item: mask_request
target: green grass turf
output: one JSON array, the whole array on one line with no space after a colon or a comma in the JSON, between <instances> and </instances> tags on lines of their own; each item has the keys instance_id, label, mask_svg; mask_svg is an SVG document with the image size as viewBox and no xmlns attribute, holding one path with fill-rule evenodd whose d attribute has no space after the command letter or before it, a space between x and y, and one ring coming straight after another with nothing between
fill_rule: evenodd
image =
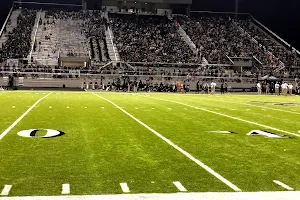
<instances>
[{"instance_id":1,"label":"green grass turf","mask_svg":"<svg viewBox=\"0 0 300 200\"><path fill-rule=\"evenodd\" d=\"M132 193L170 193L177 192L177 188L171 182L180 181L189 192L206 192L233 191L229 187L149 131L110 103L90 93L54 92L43 100L6 135L0 142L0 188L5 184L14 185L9 196L57 195L61 194L61 185L68 182L71 186L71 194L77 195L88 194L116 194L123 193L118 183L127 182ZM300 167L299 138L292 135L290 139L275 139L245 136L252 130L264 130L276 133L282 133L182 105L170 102L162 101L154 98L176 101L266 125L294 133L299 133L300 106L277 106L270 102L292 103L300 103L300 98L296 97L253 96L237 95L225 96L165 94L141 94L135 95L120 93L96 93L112 101L137 118L210 167L244 191L279 191L285 189L275 184L272 180L278 180L298 190L300 180L299 171ZM1 112L0 134L33 104L50 92L0 92ZM64 136L49 139L39 138L26 138L16 135L19 131L37 128L45 128L64 131ZM238 134L212 134L207 131L226 130L235 132ZM269 102L265 104L247 104L252 101ZM283 109L294 113L282 112ZM274 108L279 110L272 110L266 108Z\"/></svg>"}]
</instances>

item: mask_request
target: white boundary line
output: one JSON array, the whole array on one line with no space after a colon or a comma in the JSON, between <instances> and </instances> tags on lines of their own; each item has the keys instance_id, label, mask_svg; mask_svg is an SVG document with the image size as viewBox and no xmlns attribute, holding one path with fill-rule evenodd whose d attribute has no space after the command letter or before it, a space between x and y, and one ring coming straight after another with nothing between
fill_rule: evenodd
<instances>
[{"instance_id":1,"label":"white boundary line","mask_svg":"<svg viewBox=\"0 0 300 200\"><path fill-rule=\"evenodd\" d=\"M250 124L251 124L273 130L295 136L300 137L300 135L290 132L276 128L269 126L265 125L250 121L235 117L231 116L226 114L220 113L203 108L198 107L183 103L175 101L163 99L151 97L147 97L150 98L155 99L168 102L174 103L190 107L195 109L200 110L211 113L225 117L240 121Z\"/></svg>"},{"instance_id":2,"label":"white boundary line","mask_svg":"<svg viewBox=\"0 0 300 200\"><path fill-rule=\"evenodd\" d=\"M287 185L277 180L273 180L273 182L288 190L291 191L295 190L294 189Z\"/></svg>"},{"instance_id":3,"label":"white boundary line","mask_svg":"<svg viewBox=\"0 0 300 200\"><path fill-rule=\"evenodd\" d=\"M298 112L291 111L285 110L274 108L272 108L265 106L254 105L249 103L250 104L238 102L227 101L212 99L208 99L210 100L218 102L230 103L235 104L239 104L249 106L257 107L259 108L272 110L284 112L294 114L300 115L300 113Z\"/></svg>"},{"instance_id":4,"label":"white boundary line","mask_svg":"<svg viewBox=\"0 0 300 200\"><path fill-rule=\"evenodd\" d=\"M178 181L176 181L172 183L177 187L177 189L182 192L187 192L186 188Z\"/></svg>"},{"instance_id":5,"label":"white boundary line","mask_svg":"<svg viewBox=\"0 0 300 200\"><path fill-rule=\"evenodd\" d=\"M196 192L190 193L192 192L184 193L163 193L165 194L160 193L140 194L122 194L100 195L82 195L74 196L76 195L60 196L31 196L7 197L1 198L7 200L284 200L299 200L300 192L298 191L281 191L277 192L218 192Z\"/></svg>"},{"instance_id":6,"label":"white boundary line","mask_svg":"<svg viewBox=\"0 0 300 200\"><path fill-rule=\"evenodd\" d=\"M7 196L9 193L12 187L12 185L4 185L4 187L0 195L3 196Z\"/></svg>"},{"instance_id":7,"label":"white boundary line","mask_svg":"<svg viewBox=\"0 0 300 200\"><path fill-rule=\"evenodd\" d=\"M61 194L70 194L70 185L68 184L62 184L62 190Z\"/></svg>"},{"instance_id":8,"label":"white boundary line","mask_svg":"<svg viewBox=\"0 0 300 200\"><path fill-rule=\"evenodd\" d=\"M7 135L9 131L10 131L25 117L38 103L47 97L51 94L52 94L52 92L48 94L41 98L37 101L22 115L10 126L0 135L0 140L4 138L3 137Z\"/></svg>"},{"instance_id":9,"label":"white boundary line","mask_svg":"<svg viewBox=\"0 0 300 200\"><path fill-rule=\"evenodd\" d=\"M188 158L193 161L198 165L214 176L228 186L235 191L240 191L242 190L222 176L206 165L178 146L150 127L132 115L117 105L113 102L105 98L94 93L92 93L96 96L110 103L123 112L141 125L143 126L150 131L163 140L172 147L180 152Z\"/></svg>"},{"instance_id":10,"label":"white boundary line","mask_svg":"<svg viewBox=\"0 0 300 200\"><path fill-rule=\"evenodd\" d=\"M126 193L130 193L130 190L126 182L122 183L120 183L120 186L123 192Z\"/></svg>"}]
</instances>

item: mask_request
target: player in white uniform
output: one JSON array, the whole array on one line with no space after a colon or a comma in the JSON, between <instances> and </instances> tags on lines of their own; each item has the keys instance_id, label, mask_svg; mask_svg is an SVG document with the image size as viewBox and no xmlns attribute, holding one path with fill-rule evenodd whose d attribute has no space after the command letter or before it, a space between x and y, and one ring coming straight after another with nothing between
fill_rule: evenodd
<instances>
[{"instance_id":1,"label":"player in white uniform","mask_svg":"<svg viewBox=\"0 0 300 200\"><path fill-rule=\"evenodd\" d=\"M259 83L258 81L257 86L258 95L261 95L262 93L262 89L260 81Z\"/></svg>"},{"instance_id":2,"label":"player in white uniform","mask_svg":"<svg viewBox=\"0 0 300 200\"><path fill-rule=\"evenodd\" d=\"M212 95L215 94L215 90L216 84L213 80L211 83L211 93Z\"/></svg>"},{"instance_id":3,"label":"player in white uniform","mask_svg":"<svg viewBox=\"0 0 300 200\"><path fill-rule=\"evenodd\" d=\"M275 87L275 95L279 95L279 88L280 86L278 82L276 82Z\"/></svg>"},{"instance_id":4,"label":"player in white uniform","mask_svg":"<svg viewBox=\"0 0 300 200\"><path fill-rule=\"evenodd\" d=\"M289 95L292 95L293 87L292 83L289 83L288 86Z\"/></svg>"},{"instance_id":5,"label":"player in white uniform","mask_svg":"<svg viewBox=\"0 0 300 200\"><path fill-rule=\"evenodd\" d=\"M287 90L288 84L284 82L283 82L281 86L282 90L282 95L286 96L287 94Z\"/></svg>"}]
</instances>

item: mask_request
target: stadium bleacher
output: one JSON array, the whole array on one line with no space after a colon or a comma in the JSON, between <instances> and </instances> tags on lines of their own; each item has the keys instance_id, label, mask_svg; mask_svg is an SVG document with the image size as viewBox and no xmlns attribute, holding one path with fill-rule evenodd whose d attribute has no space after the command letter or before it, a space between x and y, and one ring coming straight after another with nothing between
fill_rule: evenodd
<instances>
[{"instance_id":1,"label":"stadium bleacher","mask_svg":"<svg viewBox=\"0 0 300 200\"><path fill-rule=\"evenodd\" d=\"M16 23L16 27L13 28L13 30L7 33L7 40L3 43L2 44L1 48L0 57L3 59L16 58L24 58L28 56L30 50L31 40L31 35L35 20L37 12L34 10L22 9L17 18L17 22L13 22L11 23Z\"/></svg>"},{"instance_id":2,"label":"stadium bleacher","mask_svg":"<svg viewBox=\"0 0 300 200\"><path fill-rule=\"evenodd\" d=\"M121 14L111 14L110 17L112 21L112 28L114 32L115 40L122 59L125 61L134 62L156 62L179 63L197 63L198 61L197 57L192 52L188 45L183 41L181 39L174 22L169 19L165 16L151 16L143 15Z\"/></svg>"},{"instance_id":3,"label":"stadium bleacher","mask_svg":"<svg viewBox=\"0 0 300 200\"><path fill-rule=\"evenodd\" d=\"M58 9L32 10L25 8L16 8L12 13L4 31L1 36L2 45L0 50L1 62L1 76L6 76L12 73L18 73L18 76L37 78L41 76L51 78L57 77L70 78L80 78L80 76L72 76L71 70L79 70L82 77L93 79L100 77L110 77L114 79L120 76L139 76L142 80L157 76L171 81L177 79L187 80L192 77L194 82L200 78L229 78L229 81L252 83L255 79L268 75L286 79L292 79L299 78L300 72L300 59L295 49L287 47L252 20L250 16L244 16L238 19L228 14L219 14L201 12L193 13L190 17L182 15L160 16L147 13L109 13L105 10L93 11L81 11L69 9ZM90 63L75 66L63 65L59 60L60 56L73 57L90 57ZM12 59L20 59L17 63L7 61ZM246 64L242 68L238 63Z\"/></svg>"}]
</instances>

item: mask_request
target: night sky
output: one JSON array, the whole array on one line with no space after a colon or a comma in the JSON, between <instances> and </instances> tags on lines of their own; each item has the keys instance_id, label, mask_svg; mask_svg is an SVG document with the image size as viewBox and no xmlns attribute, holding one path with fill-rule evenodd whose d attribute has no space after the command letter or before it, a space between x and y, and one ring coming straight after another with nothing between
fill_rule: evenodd
<instances>
[{"instance_id":1,"label":"night sky","mask_svg":"<svg viewBox=\"0 0 300 200\"><path fill-rule=\"evenodd\" d=\"M239 11L252 13L253 16L289 43L296 47L300 50L300 31L297 29L300 28L300 0L239 0L240 2ZM223 11L234 11L235 0L193 0L192 10L200 10ZM10 0L0 0L0 19L1 27L9 11L12 1ZM81 0L31 0L42 2L70 3L81 4ZM94 5L101 0L88 0L88 3Z\"/></svg>"}]
</instances>

